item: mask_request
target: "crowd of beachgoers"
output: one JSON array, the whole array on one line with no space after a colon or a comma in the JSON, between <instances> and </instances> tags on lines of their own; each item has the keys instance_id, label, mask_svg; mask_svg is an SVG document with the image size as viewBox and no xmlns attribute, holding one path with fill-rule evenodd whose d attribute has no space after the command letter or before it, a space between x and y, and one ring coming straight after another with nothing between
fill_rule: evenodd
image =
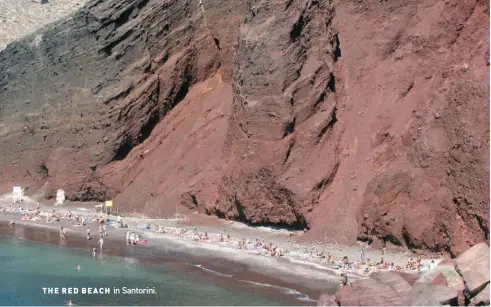
<instances>
[{"instance_id":1,"label":"crowd of beachgoers","mask_svg":"<svg viewBox=\"0 0 491 307\"><path fill-rule=\"evenodd\" d=\"M73 213L65 208L46 210L42 210L39 203L32 208L25 208L21 205L8 205L0 206L0 213L5 213L22 215L22 221L44 221L48 224L54 224L64 221L71 227L82 227L94 224L103 224L110 227L134 229L142 232L142 236L147 232L177 237L203 244L212 244L226 248L234 248L253 255L272 257L280 257L317 263L336 271L350 273L360 276L367 276L376 271L402 271L415 273L432 269L440 261L435 259L423 259L419 256L408 257L405 263L396 264L385 259L385 247L377 253L377 259L371 259L365 256L365 251L370 247L360 247L358 257L352 254L348 256L336 256L328 252L309 250L301 252L267 242L260 238L238 238L222 233L211 233L198 231L197 226L191 228L163 226L158 224L137 224L133 217L129 223L119 215L111 220L103 213ZM128 231L126 235L126 243L128 244L132 232ZM139 235L137 243L146 243L148 240L141 240ZM370 249L372 256L374 249Z\"/></svg>"}]
</instances>

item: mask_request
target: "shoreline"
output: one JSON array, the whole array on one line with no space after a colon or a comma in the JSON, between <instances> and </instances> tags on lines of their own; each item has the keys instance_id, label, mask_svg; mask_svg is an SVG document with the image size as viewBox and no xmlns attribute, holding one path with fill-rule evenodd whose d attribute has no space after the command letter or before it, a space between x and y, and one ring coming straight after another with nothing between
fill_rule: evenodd
<instances>
[{"instance_id":1,"label":"shoreline","mask_svg":"<svg viewBox=\"0 0 491 307\"><path fill-rule=\"evenodd\" d=\"M159 254L166 248L158 247L147 247L143 250L136 250L137 247L120 248L115 240L107 240L102 253L98 249L96 257L91 256L91 243L87 243L83 236L73 235L61 244L57 231L50 228L36 227L20 223L11 227L4 222L0 222L0 240L6 240L10 243L25 241L31 244L39 244L51 248L67 248L78 254L86 253L88 258L94 258L98 260L114 260L139 266L151 270L153 265L164 266L171 274L185 278L196 278L202 282L209 283L222 288L242 288L246 282L255 289L256 293L283 302L282 305L311 305L316 302L320 291L309 289L298 284L284 283L275 278L267 278L261 275L246 271L228 271L227 267L233 263L222 262L218 265L212 264L210 259L195 257L180 257L180 255ZM148 260L148 249L152 255L156 254L160 256ZM74 271L78 263L74 261L73 266Z\"/></svg>"},{"instance_id":2,"label":"shoreline","mask_svg":"<svg viewBox=\"0 0 491 307\"><path fill-rule=\"evenodd\" d=\"M300 286L312 295L316 295L320 293L333 293L339 288L340 272L346 272L350 280L365 278L374 271L381 271L371 266L369 274L359 274L358 272L327 263L326 259L317 259L313 256L316 251L326 252L339 259L344 256L354 259L360 258L360 247L354 246L307 244L300 245L292 241L292 237L298 234L284 230L276 230L263 227L250 227L237 222L224 222L218 227L196 225L199 233L208 232L210 239L207 243L192 240L188 237L180 236L179 233L193 228L188 225L188 221L175 219L151 219L132 217L123 217L124 223L130 227L126 229L107 227L109 236L105 238L104 247L111 246L118 255L129 256L136 256L142 261L158 261L160 253L164 252L182 257L196 258L207 261L209 267L213 267L216 262L225 262L232 267L239 267L253 275L261 276L260 280L271 278L273 285L282 284L290 286ZM6 222L11 219L15 219L16 224L35 227L41 227L55 231L55 237L59 238L58 231L61 226L66 227L68 238L75 234L84 241L86 227L70 225L65 218L61 218L59 223L46 223L44 217L38 217L33 220L23 221L19 218L27 211L18 208L35 209L35 203L31 202L19 204L13 206L4 201L0 205L0 221ZM261 238L264 242L269 242L288 251L284 257L274 257L255 254L255 250L240 250L234 247L234 243L218 243L217 236L221 234L229 234L233 238ZM50 212L54 209L60 217L70 211L74 215L86 216L95 215L94 209L90 204L82 203L69 203L59 206L51 206L41 205L41 212ZM125 231L135 232L148 241L144 248L136 248L137 255L129 250L125 243ZM414 255L404 253L387 251L385 258L389 261L402 266L405 261ZM91 243L84 242L85 247L98 245L98 226L94 223L89 223L94 238ZM150 229L142 230L140 226L145 224L149 225L156 224L162 229L175 232L162 234ZM364 248L366 258L377 259L381 251ZM115 221L117 216L111 215L99 214L99 216ZM227 271L227 266L219 266L219 270L209 269L218 272ZM18 212L4 212L11 210Z\"/></svg>"},{"instance_id":3,"label":"shoreline","mask_svg":"<svg viewBox=\"0 0 491 307\"><path fill-rule=\"evenodd\" d=\"M197 250L180 242L176 242L169 238L165 238L140 246L126 246L124 242L124 231L110 229L108 237L104 237L103 254L109 256L119 257L127 261L135 262L144 265L154 265L165 264L177 271L192 271L207 278L215 284L230 283L230 278L233 278L236 284L243 282L265 288L276 289L285 296L294 295L299 304L314 304L322 292L334 293L337 289L337 283L331 283L317 279L309 279L309 269L301 275L280 272L275 269L279 266L273 266L267 271L263 270L268 264L259 267L250 261L227 257L228 254L206 253L206 250ZM68 231L66 240L60 240L58 230L60 225L46 225L18 220L14 226L9 226L6 218L11 219L19 216L1 214L0 219L0 237L6 237L19 238L27 241L55 247L64 247L81 251L85 250L89 258L94 245L97 249L98 256L100 252L97 242L98 238L93 235L91 240L86 241L83 231L74 230ZM145 236L149 241L153 240Z\"/></svg>"}]
</instances>

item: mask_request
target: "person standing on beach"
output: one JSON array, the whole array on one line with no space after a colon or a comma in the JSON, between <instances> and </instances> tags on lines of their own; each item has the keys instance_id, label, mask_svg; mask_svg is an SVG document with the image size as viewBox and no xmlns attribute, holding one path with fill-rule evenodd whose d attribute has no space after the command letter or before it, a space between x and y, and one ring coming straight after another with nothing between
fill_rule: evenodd
<instances>
[{"instance_id":1,"label":"person standing on beach","mask_svg":"<svg viewBox=\"0 0 491 307\"><path fill-rule=\"evenodd\" d=\"M99 225L99 231L100 237L101 239L103 235L102 231L103 233L102 226L103 225Z\"/></svg>"},{"instance_id":2,"label":"person standing on beach","mask_svg":"<svg viewBox=\"0 0 491 307\"><path fill-rule=\"evenodd\" d=\"M129 245L130 241L129 242L130 238L130 231L128 231L126 235L126 245Z\"/></svg>"},{"instance_id":3,"label":"person standing on beach","mask_svg":"<svg viewBox=\"0 0 491 307\"><path fill-rule=\"evenodd\" d=\"M88 240L92 239L90 237L90 229L88 226L87 231L87 240Z\"/></svg>"},{"instance_id":4,"label":"person standing on beach","mask_svg":"<svg viewBox=\"0 0 491 307\"><path fill-rule=\"evenodd\" d=\"M421 255L418 255L417 260L417 267L419 273L421 269Z\"/></svg>"},{"instance_id":5,"label":"person standing on beach","mask_svg":"<svg viewBox=\"0 0 491 307\"><path fill-rule=\"evenodd\" d=\"M65 231L64 227L61 227L60 230L60 238L64 240L65 240Z\"/></svg>"},{"instance_id":6,"label":"person standing on beach","mask_svg":"<svg viewBox=\"0 0 491 307\"><path fill-rule=\"evenodd\" d=\"M341 276L341 287L343 287L347 285L347 281L348 282L346 273L342 273Z\"/></svg>"},{"instance_id":7,"label":"person standing on beach","mask_svg":"<svg viewBox=\"0 0 491 307\"><path fill-rule=\"evenodd\" d=\"M381 262L379 263L383 264L384 262L384 257L386 248L384 246L382 249L381 260Z\"/></svg>"},{"instance_id":8,"label":"person standing on beach","mask_svg":"<svg viewBox=\"0 0 491 307\"><path fill-rule=\"evenodd\" d=\"M107 235L107 228L105 223L103 226L103 232L105 238Z\"/></svg>"},{"instance_id":9,"label":"person standing on beach","mask_svg":"<svg viewBox=\"0 0 491 307\"><path fill-rule=\"evenodd\" d=\"M96 247L93 247L92 252L93 257L96 257Z\"/></svg>"},{"instance_id":10,"label":"person standing on beach","mask_svg":"<svg viewBox=\"0 0 491 307\"><path fill-rule=\"evenodd\" d=\"M361 262L364 262L365 260L365 256L364 251L362 248L360 252Z\"/></svg>"},{"instance_id":11,"label":"person standing on beach","mask_svg":"<svg viewBox=\"0 0 491 307\"><path fill-rule=\"evenodd\" d=\"M100 249L102 253L103 242L104 244L102 236L99 240L100 248Z\"/></svg>"}]
</instances>

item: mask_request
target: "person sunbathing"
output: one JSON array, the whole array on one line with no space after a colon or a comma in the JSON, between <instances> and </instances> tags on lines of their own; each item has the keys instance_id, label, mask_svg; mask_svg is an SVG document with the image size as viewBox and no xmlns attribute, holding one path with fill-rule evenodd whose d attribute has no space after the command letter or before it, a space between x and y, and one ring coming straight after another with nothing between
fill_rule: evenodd
<instances>
[{"instance_id":1,"label":"person sunbathing","mask_svg":"<svg viewBox=\"0 0 491 307\"><path fill-rule=\"evenodd\" d=\"M410 258L408 261L407 266L406 264L406 269L415 269L416 262L415 261L413 258Z\"/></svg>"}]
</instances>

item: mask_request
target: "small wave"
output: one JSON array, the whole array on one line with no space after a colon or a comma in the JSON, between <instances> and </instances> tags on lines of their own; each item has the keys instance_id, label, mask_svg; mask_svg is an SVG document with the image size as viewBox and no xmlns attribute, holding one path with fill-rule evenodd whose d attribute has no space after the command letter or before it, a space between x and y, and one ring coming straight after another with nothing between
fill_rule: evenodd
<instances>
[{"instance_id":1,"label":"small wave","mask_svg":"<svg viewBox=\"0 0 491 307\"><path fill-rule=\"evenodd\" d=\"M287 288L287 289L280 291L285 294L298 295L303 295L302 293L296 290Z\"/></svg>"},{"instance_id":2,"label":"small wave","mask_svg":"<svg viewBox=\"0 0 491 307\"><path fill-rule=\"evenodd\" d=\"M297 299L301 301L312 302L317 302L317 300L312 299L306 295L303 297L297 297Z\"/></svg>"},{"instance_id":3,"label":"small wave","mask_svg":"<svg viewBox=\"0 0 491 307\"><path fill-rule=\"evenodd\" d=\"M294 295L297 299L301 301L315 302L318 300L314 300L309 297L309 296L294 289L289 288L280 286L273 285L265 283L256 282L245 280L241 280L241 281L255 285L259 286L268 287L274 288L280 290L281 293L289 295Z\"/></svg>"},{"instance_id":4,"label":"small wave","mask_svg":"<svg viewBox=\"0 0 491 307\"><path fill-rule=\"evenodd\" d=\"M227 277L232 277L233 275L226 274L222 273L212 270L206 268L199 264L195 265L194 266L199 268L207 272L209 272L220 276Z\"/></svg>"}]
</instances>

